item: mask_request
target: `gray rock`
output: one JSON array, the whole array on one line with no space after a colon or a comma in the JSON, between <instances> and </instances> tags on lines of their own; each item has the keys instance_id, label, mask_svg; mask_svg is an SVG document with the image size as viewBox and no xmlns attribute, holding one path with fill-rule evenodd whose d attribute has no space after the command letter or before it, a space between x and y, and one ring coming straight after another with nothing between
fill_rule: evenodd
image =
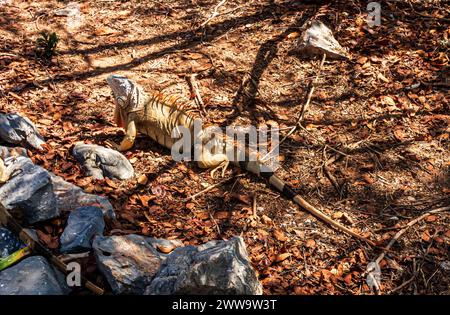
<instances>
[{"instance_id":1,"label":"gray rock","mask_svg":"<svg viewBox=\"0 0 450 315\"><path fill-rule=\"evenodd\" d=\"M76 144L73 150L73 155L84 167L88 176L92 176L96 179L104 179L105 176L110 178L123 179L127 179L134 176L134 170L130 162L118 151L96 145L84 144Z\"/></svg>"},{"instance_id":2,"label":"gray rock","mask_svg":"<svg viewBox=\"0 0 450 315\"><path fill-rule=\"evenodd\" d=\"M0 146L0 158L4 160L9 157L13 157L21 155L21 156L28 157L28 155L26 149L22 147L14 147Z\"/></svg>"},{"instance_id":3,"label":"gray rock","mask_svg":"<svg viewBox=\"0 0 450 315\"><path fill-rule=\"evenodd\" d=\"M115 294L142 294L153 278L160 266L162 261L158 253L148 242L145 237L132 234L124 236L109 236L111 237L98 236L94 237L93 246L95 256L99 270L103 273Z\"/></svg>"},{"instance_id":4,"label":"gray rock","mask_svg":"<svg viewBox=\"0 0 450 315\"><path fill-rule=\"evenodd\" d=\"M69 253L85 251L91 249L92 238L96 235L102 235L105 227L105 222L104 222L102 209L91 206L86 206L78 208L70 213L66 226L61 236L60 241L61 247L60 251L64 253Z\"/></svg>"},{"instance_id":5,"label":"gray rock","mask_svg":"<svg viewBox=\"0 0 450 315\"><path fill-rule=\"evenodd\" d=\"M109 219L115 219L116 217L114 210L112 206L106 197L85 193L81 188L64 180L64 179L51 173L51 179L53 186L53 190L56 196L58 207L61 211L72 211L82 206L96 206L102 209L104 216Z\"/></svg>"},{"instance_id":6,"label":"gray rock","mask_svg":"<svg viewBox=\"0 0 450 315\"><path fill-rule=\"evenodd\" d=\"M5 163L12 177L0 188L0 202L8 209L18 208L22 210L23 218L30 224L50 219L59 216L59 211L49 173L41 167L34 165L30 159L22 156L16 158L12 157L6 159Z\"/></svg>"},{"instance_id":7,"label":"gray rock","mask_svg":"<svg viewBox=\"0 0 450 315\"><path fill-rule=\"evenodd\" d=\"M234 237L228 241L212 241L197 247L193 246L188 246L175 249L167 258L163 263L155 277L151 283L146 289L144 294L164 295L173 294L199 294L210 295L214 294L233 295L247 295L262 294L262 287L256 276L255 272L250 263L243 240L239 237Z\"/></svg>"},{"instance_id":8,"label":"gray rock","mask_svg":"<svg viewBox=\"0 0 450 315\"><path fill-rule=\"evenodd\" d=\"M13 233L7 229L2 227L0 227L0 258L4 258L12 254L18 250L25 247L25 244Z\"/></svg>"},{"instance_id":9,"label":"gray rock","mask_svg":"<svg viewBox=\"0 0 450 315\"><path fill-rule=\"evenodd\" d=\"M23 117L17 114L13 113L7 114L0 114L0 138L7 142L14 144L28 145L37 149L42 149L41 145L45 143L44 139L43 139L36 128L33 124L27 117Z\"/></svg>"},{"instance_id":10,"label":"gray rock","mask_svg":"<svg viewBox=\"0 0 450 315\"><path fill-rule=\"evenodd\" d=\"M53 268L44 257L38 256L33 256L25 259L15 265L0 272L0 295L60 295L67 294L70 290L64 282L63 283L64 276Z\"/></svg>"},{"instance_id":11,"label":"gray rock","mask_svg":"<svg viewBox=\"0 0 450 315\"><path fill-rule=\"evenodd\" d=\"M305 29L300 39L299 48L307 55L313 55L322 56L325 52L328 58L338 59L341 58L348 58L348 53L344 49L334 37L332 31L324 24L318 20L313 20L305 24Z\"/></svg>"}]
</instances>

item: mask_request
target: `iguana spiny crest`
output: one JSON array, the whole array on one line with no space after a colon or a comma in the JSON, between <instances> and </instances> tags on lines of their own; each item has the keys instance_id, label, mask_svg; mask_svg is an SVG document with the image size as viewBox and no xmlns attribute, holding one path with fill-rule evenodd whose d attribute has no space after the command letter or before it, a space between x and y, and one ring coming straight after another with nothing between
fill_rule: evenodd
<instances>
[{"instance_id":1,"label":"iguana spiny crest","mask_svg":"<svg viewBox=\"0 0 450 315\"><path fill-rule=\"evenodd\" d=\"M196 131L194 127L194 121L200 117L194 110L188 109L184 103L178 102L179 98L158 92L148 94L136 83L123 76L115 75L111 75L106 79L113 92L114 100L116 105L114 115L115 124L126 129L126 135L118 148L119 151L125 151L132 147L137 133L140 132L149 136L160 144L167 148L171 149L175 141L171 136L180 134L179 128L183 127L190 131L192 143L195 138L200 139L210 139L210 135L202 131ZM217 143L217 147L203 148L198 161L198 165L202 168L213 169L212 174L217 170L222 170L223 175L229 163L226 155L222 153L221 143Z\"/></svg>"}]
</instances>

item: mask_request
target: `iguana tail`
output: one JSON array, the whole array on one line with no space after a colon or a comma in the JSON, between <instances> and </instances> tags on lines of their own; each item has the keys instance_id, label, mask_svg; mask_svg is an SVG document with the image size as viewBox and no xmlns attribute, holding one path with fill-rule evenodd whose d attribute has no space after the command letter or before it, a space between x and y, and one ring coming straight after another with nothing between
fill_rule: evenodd
<instances>
[{"instance_id":1,"label":"iguana tail","mask_svg":"<svg viewBox=\"0 0 450 315\"><path fill-rule=\"evenodd\" d=\"M343 225L337 222L319 210L309 203L294 191L293 188L277 176L275 175L273 171L263 170L262 171L263 163L256 161L245 161L243 162L239 162L239 166L243 169L247 170L268 180L269 183L283 195L287 198L291 200L302 208L306 210L313 215L337 229L342 231L354 237L364 241L373 246L377 246L374 242L351 230Z\"/></svg>"}]
</instances>

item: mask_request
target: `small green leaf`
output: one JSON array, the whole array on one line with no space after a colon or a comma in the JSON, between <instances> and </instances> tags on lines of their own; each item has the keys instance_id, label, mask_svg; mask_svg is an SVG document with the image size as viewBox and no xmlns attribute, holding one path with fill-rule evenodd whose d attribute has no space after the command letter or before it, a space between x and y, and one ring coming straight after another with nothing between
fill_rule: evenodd
<instances>
[{"instance_id":1,"label":"small green leaf","mask_svg":"<svg viewBox=\"0 0 450 315\"><path fill-rule=\"evenodd\" d=\"M28 247L25 247L4 258L1 258L0 261L0 271L1 271L6 268L18 261L22 258L29 254L30 252Z\"/></svg>"}]
</instances>

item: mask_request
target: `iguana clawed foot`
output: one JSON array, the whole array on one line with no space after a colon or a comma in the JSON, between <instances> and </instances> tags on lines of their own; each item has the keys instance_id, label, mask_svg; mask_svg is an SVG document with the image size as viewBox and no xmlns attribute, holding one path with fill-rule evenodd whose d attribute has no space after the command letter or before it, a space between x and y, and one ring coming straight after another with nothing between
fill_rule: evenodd
<instances>
[{"instance_id":1,"label":"iguana clawed foot","mask_svg":"<svg viewBox=\"0 0 450 315\"><path fill-rule=\"evenodd\" d=\"M113 141L109 140L105 141L105 146L116 150L120 151L119 148L120 150L120 145Z\"/></svg>"},{"instance_id":2,"label":"iguana clawed foot","mask_svg":"<svg viewBox=\"0 0 450 315\"><path fill-rule=\"evenodd\" d=\"M210 174L213 179L216 171L221 170L221 177L224 177L227 167L228 169L229 161L223 161L216 167L210 171Z\"/></svg>"}]
</instances>

